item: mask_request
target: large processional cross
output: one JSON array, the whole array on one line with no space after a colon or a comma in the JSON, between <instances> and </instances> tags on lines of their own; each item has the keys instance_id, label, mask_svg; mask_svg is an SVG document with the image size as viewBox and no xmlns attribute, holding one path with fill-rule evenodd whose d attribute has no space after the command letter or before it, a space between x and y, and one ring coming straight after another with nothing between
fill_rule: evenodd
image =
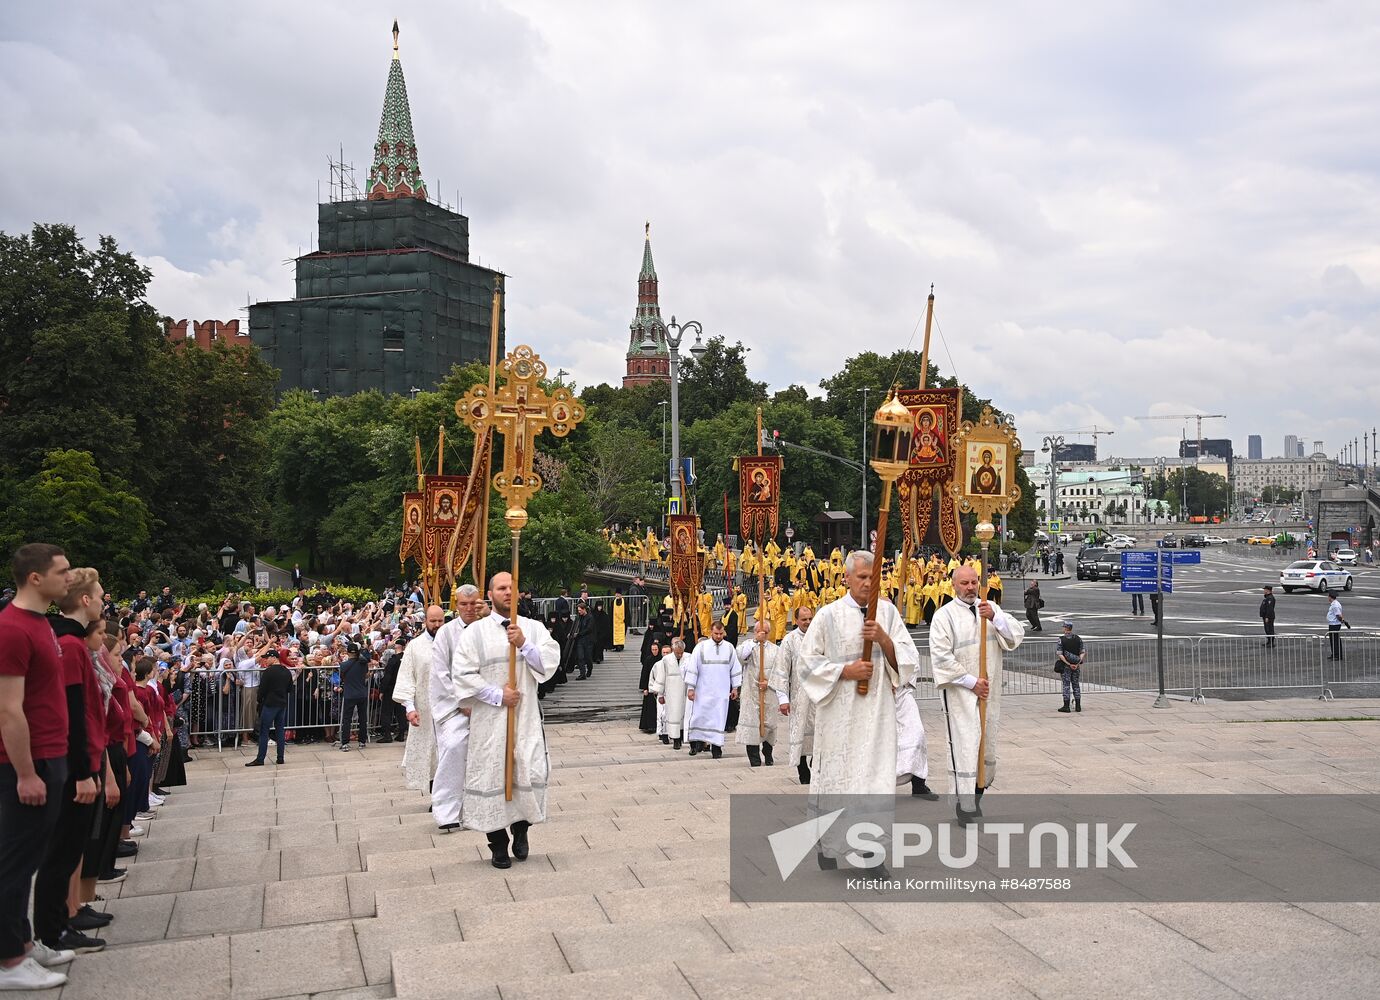
<instances>
[{"instance_id":1,"label":"large processional cross","mask_svg":"<svg viewBox=\"0 0 1380 1000\"><path fill-rule=\"evenodd\" d=\"M505 519L511 533L512 617L516 616L519 575L520 534L527 522L526 504L542 485L541 476L533 470L534 444L536 436L548 429L557 437L564 437L585 418L585 409L567 388L559 387L548 395L539 384L549 369L528 345L517 346L491 373L490 384L473 386L456 404L457 414L478 436L492 429L502 435L505 443L503 468L493 477L493 486L506 502ZM509 706L505 771L505 800L512 800L516 719L515 706ZM509 686L517 687L516 649L509 645ZM496 389L492 379L500 373L505 383Z\"/></svg>"}]
</instances>

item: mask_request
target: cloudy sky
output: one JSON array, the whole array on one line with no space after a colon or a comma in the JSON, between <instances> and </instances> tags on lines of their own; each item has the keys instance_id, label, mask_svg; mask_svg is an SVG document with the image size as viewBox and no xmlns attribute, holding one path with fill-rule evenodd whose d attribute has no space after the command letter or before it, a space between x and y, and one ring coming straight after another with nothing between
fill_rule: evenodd
<instances>
[{"instance_id":1,"label":"cloudy sky","mask_svg":"<svg viewBox=\"0 0 1380 1000\"><path fill-rule=\"evenodd\" d=\"M508 273L508 330L586 385L621 376L645 219L650 219L664 311L750 346L752 374L773 386L815 385L857 349L893 350L915 337L930 282L937 291L936 361L1013 413L1027 445L1050 433L1111 426L1103 455L1173 453L1183 422L1134 420L1150 413L1223 413L1203 433L1232 438L1240 454L1253 432L1277 455L1288 432L1333 451L1380 421L1380 58L1380 10L1366 3L840 3L412 0L400 14L403 57L422 167L434 195L462 205L471 222L472 255ZM235 318L249 300L291 297L291 257L310 248L329 158L342 147L364 181L390 61L392 10L361 2L118 5L61 1L15 5L0 22L0 134L7 152L0 230L23 231L36 221L75 223L87 238L110 233L154 269L153 304L175 317Z\"/></svg>"}]
</instances>

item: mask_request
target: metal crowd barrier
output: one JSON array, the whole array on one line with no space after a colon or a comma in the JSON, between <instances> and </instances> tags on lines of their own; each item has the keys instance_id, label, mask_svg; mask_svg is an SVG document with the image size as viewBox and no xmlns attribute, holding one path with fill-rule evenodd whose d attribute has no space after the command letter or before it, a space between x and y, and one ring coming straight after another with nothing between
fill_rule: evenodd
<instances>
[{"instance_id":1,"label":"metal crowd barrier","mask_svg":"<svg viewBox=\"0 0 1380 1000\"><path fill-rule=\"evenodd\" d=\"M1265 698L1310 695L1325 701L1338 697L1380 697L1380 634L1345 630L1339 634L1341 658L1333 658L1333 641L1328 635L1277 635L1273 646L1267 647L1263 636L1164 638L1165 691L1197 702L1245 691ZM1157 640L1153 638L1084 638L1085 661L1080 678L1083 692L1128 693L1157 693L1159 689ZM1013 696L1032 694L1058 696L1062 690L1062 678L1053 671L1058 645L1054 639L1027 639L1014 651L1003 654L1002 694ZM928 643L917 643L921 659L918 698L938 698L932 679Z\"/></svg>"},{"instance_id":2,"label":"metal crowd barrier","mask_svg":"<svg viewBox=\"0 0 1380 1000\"><path fill-rule=\"evenodd\" d=\"M186 724L190 746L222 748L253 741L259 725L257 676L261 667L238 669L195 669L187 675L188 696L178 713ZM285 729L291 741L301 743L338 741L344 700L334 665L319 667L304 666L294 672L294 684L288 700ZM384 735L385 723L391 719L393 702L382 701L382 667L372 667L368 672L365 710L367 735L370 742ZM352 717L351 740L359 740L358 724Z\"/></svg>"},{"instance_id":3,"label":"metal crowd barrier","mask_svg":"<svg viewBox=\"0 0 1380 1000\"><path fill-rule=\"evenodd\" d=\"M1090 639L1084 638L1085 661L1081 668L1080 682L1083 692L1132 693L1158 693L1157 640L1145 638L1115 639ZM1002 694L1009 696L1033 694L1059 696L1062 690L1062 677L1054 671L1059 643L1053 639L1027 639L1016 650L1002 654ZM1166 638L1164 651L1166 691L1193 697L1197 695L1194 671L1194 638ZM918 645L921 657L921 675L930 675L928 643ZM919 687L919 697L938 697L932 682Z\"/></svg>"}]
</instances>

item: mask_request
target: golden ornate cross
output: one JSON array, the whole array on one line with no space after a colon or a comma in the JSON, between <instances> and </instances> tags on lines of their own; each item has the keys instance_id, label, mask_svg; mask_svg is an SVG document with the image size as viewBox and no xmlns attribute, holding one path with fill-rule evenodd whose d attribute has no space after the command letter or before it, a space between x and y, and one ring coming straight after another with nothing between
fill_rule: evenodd
<instances>
[{"instance_id":1,"label":"golden ornate cross","mask_svg":"<svg viewBox=\"0 0 1380 1000\"><path fill-rule=\"evenodd\" d=\"M487 385L475 385L456 404L457 414L478 434L489 426L504 436L505 445L503 468L493 477L493 486L504 498L509 508L524 509L530 497L541 488L542 480L533 469L534 440L543 430L550 430L556 437L564 437L585 418L585 409L564 386L549 395L538 384L547 372L547 367L528 345L520 345L498 365L505 384L495 390L491 400Z\"/></svg>"}]
</instances>

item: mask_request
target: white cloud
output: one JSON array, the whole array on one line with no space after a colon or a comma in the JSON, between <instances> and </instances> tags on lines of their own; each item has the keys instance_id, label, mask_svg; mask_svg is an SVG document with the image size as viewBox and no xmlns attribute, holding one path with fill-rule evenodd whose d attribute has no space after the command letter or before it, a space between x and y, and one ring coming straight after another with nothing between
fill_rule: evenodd
<instances>
[{"instance_id":1,"label":"white cloud","mask_svg":"<svg viewBox=\"0 0 1380 1000\"><path fill-rule=\"evenodd\" d=\"M1103 454L1176 449L1180 426L1130 418L1154 412L1228 413L1203 427L1214 436L1264 435L1267 455L1291 432L1334 449L1375 423L1371 387L1380 381L1380 138L1376 27L1365 7L1116 3L1075 10L1034 3L938 8L886 1L851 9L821 2L670 5L436 1L415 3L402 21L402 48L423 168L440 200L464 199L475 257L509 272L508 331L585 384L620 379L645 220L651 218L664 311L751 346L753 374L775 386L818 383L855 351L901 347L918 324L930 282L938 287L936 361L1018 416L1024 440L1094 424L1115 427ZM0 229L19 232L37 221L73 221L88 238L110 232L156 271L150 296L161 311L191 318L235 318L248 298L289 297L292 257L312 244L318 184L341 145L363 179L387 72L391 15L364 4L181 5L141 20L95 1L32 10L0 27L0 89L8 180L0 199Z\"/></svg>"}]
</instances>

